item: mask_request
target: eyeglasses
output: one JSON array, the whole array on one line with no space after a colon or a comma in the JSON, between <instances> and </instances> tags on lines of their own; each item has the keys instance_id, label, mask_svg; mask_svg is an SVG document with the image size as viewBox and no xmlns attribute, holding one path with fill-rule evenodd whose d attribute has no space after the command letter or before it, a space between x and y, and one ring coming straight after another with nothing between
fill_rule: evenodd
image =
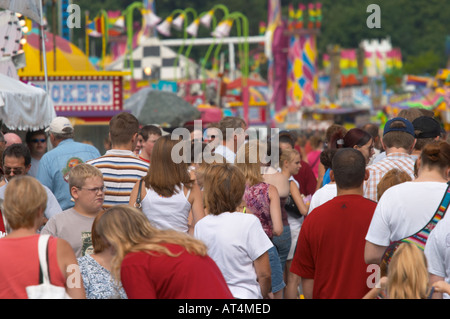
<instances>
[{"instance_id":1,"label":"eyeglasses","mask_svg":"<svg viewBox=\"0 0 450 319\"><path fill-rule=\"evenodd\" d=\"M106 192L107 189L106 186L101 186L103 187L89 188L77 187L77 188L86 190L96 194L99 192L103 192L102 193Z\"/></svg>"},{"instance_id":2,"label":"eyeglasses","mask_svg":"<svg viewBox=\"0 0 450 319\"><path fill-rule=\"evenodd\" d=\"M24 170L24 168L12 168L4 166L4 174L7 175L11 175L9 174L14 173L14 175L19 175L23 174Z\"/></svg>"},{"instance_id":3,"label":"eyeglasses","mask_svg":"<svg viewBox=\"0 0 450 319\"><path fill-rule=\"evenodd\" d=\"M40 139L32 139L31 142L34 143L39 143L37 142L45 143L46 141L46 139L44 138Z\"/></svg>"}]
</instances>

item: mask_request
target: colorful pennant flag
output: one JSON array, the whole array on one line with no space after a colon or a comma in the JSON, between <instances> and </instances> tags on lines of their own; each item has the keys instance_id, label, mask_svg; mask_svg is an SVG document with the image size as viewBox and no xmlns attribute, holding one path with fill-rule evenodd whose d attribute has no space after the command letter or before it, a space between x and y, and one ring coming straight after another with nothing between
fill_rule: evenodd
<instances>
[{"instance_id":1,"label":"colorful pennant flag","mask_svg":"<svg viewBox=\"0 0 450 319\"><path fill-rule=\"evenodd\" d=\"M102 35L102 33L97 30L97 27L95 21L89 20L87 24L86 25L87 34L92 37L101 37Z\"/></svg>"},{"instance_id":2,"label":"colorful pennant flag","mask_svg":"<svg viewBox=\"0 0 450 319\"><path fill-rule=\"evenodd\" d=\"M304 13L303 15L305 9L305 5L303 4L299 4L298 7L298 9L296 13L296 22L297 20L296 27L298 29L303 29L304 25L303 17Z\"/></svg>"},{"instance_id":3,"label":"colorful pennant flag","mask_svg":"<svg viewBox=\"0 0 450 319\"><path fill-rule=\"evenodd\" d=\"M120 15L120 11L110 11L106 14L108 15L107 24L108 22L107 28L109 37L113 36L112 37L121 35L125 30L125 19L124 17Z\"/></svg>"}]
</instances>

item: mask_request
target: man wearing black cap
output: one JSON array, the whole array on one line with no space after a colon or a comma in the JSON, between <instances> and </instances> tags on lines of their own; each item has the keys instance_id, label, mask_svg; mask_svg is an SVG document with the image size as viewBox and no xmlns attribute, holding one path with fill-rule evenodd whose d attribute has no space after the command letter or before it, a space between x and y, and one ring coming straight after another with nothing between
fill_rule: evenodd
<instances>
[{"instance_id":1,"label":"man wearing black cap","mask_svg":"<svg viewBox=\"0 0 450 319\"><path fill-rule=\"evenodd\" d=\"M415 132L415 136L417 140L412 153L412 156L419 157L424 146L428 143L434 140L438 140L441 135L441 126L439 122L435 119L431 117L427 116L421 116L413 121L412 123L414 127Z\"/></svg>"},{"instance_id":2,"label":"man wearing black cap","mask_svg":"<svg viewBox=\"0 0 450 319\"><path fill-rule=\"evenodd\" d=\"M386 152L386 157L383 159L367 167L370 174L369 178L366 182L364 196L369 199L377 202L377 186L379 182L386 173L393 168L397 168L406 172L414 179L414 169L415 159L410 155L416 142L414 127L411 122L404 118L398 117L390 120L385 124L382 141L383 146Z\"/></svg>"}]
</instances>

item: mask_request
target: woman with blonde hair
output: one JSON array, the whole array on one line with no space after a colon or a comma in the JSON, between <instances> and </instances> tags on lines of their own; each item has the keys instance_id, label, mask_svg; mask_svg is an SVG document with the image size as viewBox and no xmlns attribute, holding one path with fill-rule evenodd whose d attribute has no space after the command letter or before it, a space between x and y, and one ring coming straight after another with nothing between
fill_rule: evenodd
<instances>
[{"instance_id":1,"label":"woman with blonde hair","mask_svg":"<svg viewBox=\"0 0 450 319\"><path fill-rule=\"evenodd\" d=\"M143 179L143 183L137 182L130 196L129 204L136 207L136 201L140 190L140 198L142 198L142 210L154 226L160 229L173 229L187 233L189 232L189 213L192 208L192 226L205 215L203 207L202 195L199 187L191 178L188 168L189 159L185 158L186 154L176 154L175 147L179 143L184 143L181 139L171 139L171 135L167 135L159 138L153 148L151 158L151 164L147 174ZM180 156L180 161L175 157Z\"/></svg>"},{"instance_id":2,"label":"woman with blonde hair","mask_svg":"<svg viewBox=\"0 0 450 319\"><path fill-rule=\"evenodd\" d=\"M271 283L271 270L268 251L273 245L263 229L258 218L252 214L239 212L237 207L241 204L246 186L246 180L244 174L235 165L227 164L218 164L208 167L205 172L204 193L205 202L208 215L199 221L195 227L194 236L204 242L208 248L208 253L214 260L220 269L234 297L241 299L252 299L269 298Z\"/></svg>"},{"instance_id":3,"label":"woman with blonde hair","mask_svg":"<svg viewBox=\"0 0 450 319\"><path fill-rule=\"evenodd\" d=\"M260 156L265 150L264 144L252 141L241 146L237 153L235 165L242 171L246 179L246 186L244 194L244 200L246 203L246 209L255 215L259 218L264 229L270 239L275 235L280 235L283 230L281 215L280 199L276 187L265 182L261 173L262 166Z\"/></svg>"},{"instance_id":4,"label":"woman with blonde hair","mask_svg":"<svg viewBox=\"0 0 450 319\"><path fill-rule=\"evenodd\" d=\"M38 241L40 236L37 232L44 220L44 212L46 207L47 197L45 189L35 178L28 176L17 176L10 180L6 188L2 212L11 230L6 237L0 239L0 287L0 299L24 299L28 298L26 287L39 284L39 270ZM48 243L48 270L51 284L65 288L67 294L72 298L85 299L85 292L79 272L75 271L73 266L77 264L75 253L69 243L62 239L50 236Z\"/></svg>"},{"instance_id":5,"label":"woman with blonde hair","mask_svg":"<svg viewBox=\"0 0 450 319\"><path fill-rule=\"evenodd\" d=\"M379 288L372 289L363 299L429 299L434 291L430 285L427 264L427 260L424 252L412 243L404 242L398 246L390 262L387 276L380 279L381 284Z\"/></svg>"},{"instance_id":6,"label":"woman with blonde hair","mask_svg":"<svg viewBox=\"0 0 450 319\"><path fill-rule=\"evenodd\" d=\"M398 248L396 252L395 252L389 265L387 284L386 291L389 299L425 299L429 297L431 292L429 285L429 276L427 268L427 261L423 251L418 248L415 244L407 243L403 243Z\"/></svg>"},{"instance_id":7,"label":"woman with blonde hair","mask_svg":"<svg viewBox=\"0 0 450 319\"><path fill-rule=\"evenodd\" d=\"M308 208L304 202L302 195L301 195L298 182L292 177L297 174L301 166L300 153L294 149L285 149L281 152L280 161L281 173L289 179L290 193L289 191L290 200L293 200L298 210L299 215L294 213L283 206L282 209L286 211L287 218L290 231L290 237L291 243L287 255L284 265L284 273L286 282L285 297L287 299L294 299L298 298L298 288L300 284L300 278L296 275L290 272L290 267L292 263L293 257L296 247L297 241L303 220L303 216L306 216L308 212Z\"/></svg>"},{"instance_id":8,"label":"woman with blonde hair","mask_svg":"<svg viewBox=\"0 0 450 319\"><path fill-rule=\"evenodd\" d=\"M96 228L97 233L111 245L115 252L111 265L111 273L118 283L121 282L129 299L229 299L233 297L218 267L208 255L206 246L200 241L187 234L173 230L161 230L153 227L146 216L138 209L125 205L117 205L108 209L98 221Z\"/></svg>"},{"instance_id":9,"label":"woman with blonde hair","mask_svg":"<svg viewBox=\"0 0 450 319\"><path fill-rule=\"evenodd\" d=\"M235 164L243 173L246 180L246 184L243 199L245 203L246 210L258 217L266 234L273 242L273 238L282 234L284 231L279 192L275 186L265 182L261 172L264 168L262 163L262 159L266 154L266 145L258 141L252 141L242 145L237 151ZM272 273L272 288L275 298L281 298L283 289L285 285L283 278L283 271L281 261L276 247L275 246L269 250Z\"/></svg>"}]
</instances>

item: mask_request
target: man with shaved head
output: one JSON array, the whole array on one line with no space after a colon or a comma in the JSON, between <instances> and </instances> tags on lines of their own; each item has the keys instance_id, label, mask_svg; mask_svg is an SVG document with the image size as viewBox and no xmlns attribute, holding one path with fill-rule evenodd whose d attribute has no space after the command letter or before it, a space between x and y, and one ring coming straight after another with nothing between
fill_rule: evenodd
<instances>
[{"instance_id":1,"label":"man with shaved head","mask_svg":"<svg viewBox=\"0 0 450 319\"><path fill-rule=\"evenodd\" d=\"M4 133L4 138L6 142L6 147L7 147L13 144L21 144L23 143L22 140L19 135L18 135L14 133L10 132L5 134Z\"/></svg>"},{"instance_id":2,"label":"man with shaved head","mask_svg":"<svg viewBox=\"0 0 450 319\"><path fill-rule=\"evenodd\" d=\"M367 284L368 275L367 266L364 259L365 237L376 207L376 203L364 197L364 182L368 177L365 159L361 152L352 148L338 149L332 160L331 180L335 180L337 188L337 196L312 210L303 223L298 240L296 250L290 271L301 277L303 291L305 298L326 299L360 299L370 290Z\"/></svg>"}]
</instances>

